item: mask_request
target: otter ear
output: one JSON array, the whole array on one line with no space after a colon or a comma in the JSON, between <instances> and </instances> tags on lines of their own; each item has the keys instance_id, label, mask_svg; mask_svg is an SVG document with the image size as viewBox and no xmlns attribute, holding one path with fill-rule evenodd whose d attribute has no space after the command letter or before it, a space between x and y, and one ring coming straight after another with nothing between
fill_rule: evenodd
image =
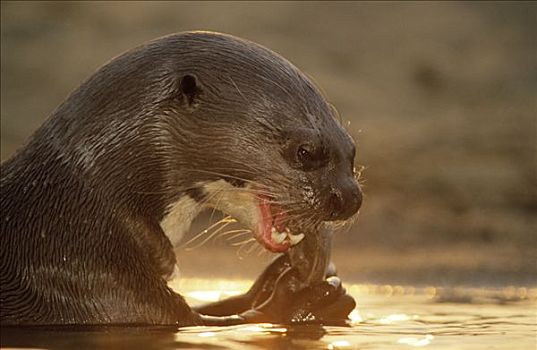
<instances>
[{"instance_id":1,"label":"otter ear","mask_svg":"<svg viewBox=\"0 0 537 350\"><path fill-rule=\"evenodd\" d=\"M201 87L198 80L196 76L192 74L186 74L180 78L179 85L181 96L181 100L185 105L188 110L194 110L198 105L198 98L202 91Z\"/></svg>"}]
</instances>

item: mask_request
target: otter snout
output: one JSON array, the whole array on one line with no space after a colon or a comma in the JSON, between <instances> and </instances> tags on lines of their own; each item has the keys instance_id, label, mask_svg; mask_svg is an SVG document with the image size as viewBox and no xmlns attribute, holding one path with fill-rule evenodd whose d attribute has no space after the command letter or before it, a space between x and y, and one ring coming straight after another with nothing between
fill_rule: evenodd
<instances>
[{"instance_id":1,"label":"otter snout","mask_svg":"<svg viewBox=\"0 0 537 350\"><path fill-rule=\"evenodd\" d=\"M326 220L330 221L345 220L352 216L360 209L362 202L362 192L356 180L353 178L350 180L346 180L338 184L334 184L330 187L330 191L326 207Z\"/></svg>"}]
</instances>

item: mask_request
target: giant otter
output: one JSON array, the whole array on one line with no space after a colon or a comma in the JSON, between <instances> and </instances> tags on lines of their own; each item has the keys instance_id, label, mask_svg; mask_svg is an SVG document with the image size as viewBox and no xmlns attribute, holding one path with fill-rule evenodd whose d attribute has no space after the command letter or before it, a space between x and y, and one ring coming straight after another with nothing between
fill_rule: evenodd
<instances>
[{"instance_id":1,"label":"giant otter","mask_svg":"<svg viewBox=\"0 0 537 350\"><path fill-rule=\"evenodd\" d=\"M157 324L174 325L229 324L262 320L282 322L292 321L289 311L284 317L275 313L282 298L296 298L281 291L294 291L289 256L284 254L270 265L247 294L217 304L193 309L166 285L176 266L175 247L196 215L204 208L211 207L229 214L251 230L259 243L272 252L286 252L312 232L317 232L323 222L347 219L356 213L361 203L361 192L354 175L355 148L353 141L335 117L333 110L312 82L287 60L260 45L228 35L205 32L186 32L159 38L123 54L102 67L71 94L33 135L22 149L1 165L0 306L2 325L54 325ZM301 307L332 305L332 316L344 318L354 305L338 283L325 281L295 295Z\"/></svg>"}]
</instances>

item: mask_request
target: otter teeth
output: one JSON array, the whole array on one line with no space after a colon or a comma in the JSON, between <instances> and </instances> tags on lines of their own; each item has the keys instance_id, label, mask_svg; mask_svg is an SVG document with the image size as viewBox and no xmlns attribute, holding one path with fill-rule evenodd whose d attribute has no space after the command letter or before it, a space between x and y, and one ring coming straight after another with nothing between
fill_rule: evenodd
<instances>
[{"instance_id":1,"label":"otter teeth","mask_svg":"<svg viewBox=\"0 0 537 350\"><path fill-rule=\"evenodd\" d=\"M273 227L272 226L271 235L272 241L278 244L280 244L284 242L287 237L287 233L283 232L284 233L277 232L277 230Z\"/></svg>"},{"instance_id":2,"label":"otter teeth","mask_svg":"<svg viewBox=\"0 0 537 350\"><path fill-rule=\"evenodd\" d=\"M286 240L288 240L291 246L298 244L304 237L304 233L298 234L291 234L287 228L286 228L285 232L278 232L273 226L271 230L271 235L272 241L276 243L276 244L280 244L284 242Z\"/></svg>"},{"instance_id":3,"label":"otter teeth","mask_svg":"<svg viewBox=\"0 0 537 350\"><path fill-rule=\"evenodd\" d=\"M297 244L303 239L305 235L302 232L301 234L297 234L295 235L291 234L288 236L290 241L290 243L292 246Z\"/></svg>"}]
</instances>

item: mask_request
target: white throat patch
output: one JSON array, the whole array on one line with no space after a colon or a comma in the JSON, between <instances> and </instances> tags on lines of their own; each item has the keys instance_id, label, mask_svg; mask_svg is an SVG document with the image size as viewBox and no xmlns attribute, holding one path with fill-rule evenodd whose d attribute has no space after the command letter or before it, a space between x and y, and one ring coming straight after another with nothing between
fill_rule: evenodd
<instances>
[{"instance_id":1,"label":"white throat patch","mask_svg":"<svg viewBox=\"0 0 537 350\"><path fill-rule=\"evenodd\" d=\"M169 239L174 247L178 247L183 237L189 230L192 222L199 213L204 209L209 207L223 212L239 221L243 225L252 230L256 230L261 219L261 214L257 203L256 196L246 188L238 188L223 180L197 184L202 191L204 197L201 203L195 200L186 194L183 196L169 208L168 213L160 223L161 228Z\"/></svg>"},{"instance_id":2,"label":"white throat patch","mask_svg":"<svg viewBox=\"0 0 537 350\"><path fill-rule=\"evenodd\" d=\"M239 188L235 187L223 180L219 180L214 182L206 183L203 187L208 196L207 201L207 205L223 212L237 220L241 224L252 230L257 229L257 225L261 220L261 215L255 194L247 188Z\"/></svg>"},{"instance_id":3,"label":"white throat patch","mask_svg":"<svg viewBox=\"0 0 537 350\"><path fill-rule=\"evenodd\" d=\"M161 228L172 244L174 248L178 246L184 235L190 228L192 222L202 209L202 206L189 196L184 194L175 204L174 202L167 214L160 223Z\"/></svg>"}]
</instances>

